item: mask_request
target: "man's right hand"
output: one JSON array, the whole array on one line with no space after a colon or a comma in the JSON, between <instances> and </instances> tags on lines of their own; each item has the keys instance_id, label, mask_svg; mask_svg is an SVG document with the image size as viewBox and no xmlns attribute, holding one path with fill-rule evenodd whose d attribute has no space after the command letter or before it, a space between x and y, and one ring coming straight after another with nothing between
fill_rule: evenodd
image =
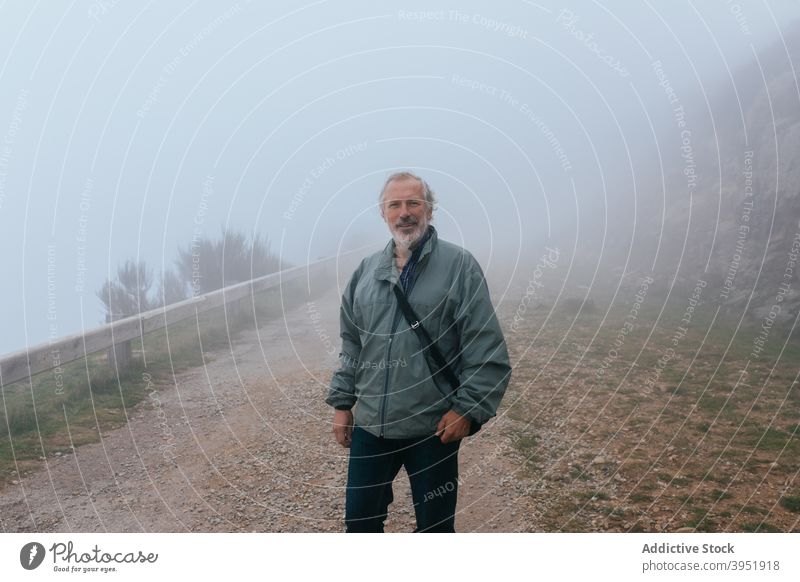
<instances>
[{"instance_id":1,"label":"man's right hand","mask_svg":"<svg viewBox=\"0 0 800 582\"><path fill-rule=\"evenodd\" d=\"M351 446L353 427L353 415L351 410L335 410L333 422L333 433L338 443L347 449Z\"/></svg>"}]
</instances>

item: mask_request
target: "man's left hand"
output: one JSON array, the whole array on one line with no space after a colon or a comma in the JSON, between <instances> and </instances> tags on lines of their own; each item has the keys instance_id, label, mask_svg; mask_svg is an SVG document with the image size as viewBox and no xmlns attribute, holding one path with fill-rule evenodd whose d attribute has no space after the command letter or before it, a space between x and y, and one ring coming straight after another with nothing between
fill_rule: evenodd
<instances>
[{"instance_id":1,"label":"man's left hand","mask_svg":"<svg viewBox=\"0 0 800 582\"><path fill-rule=\"evenodd\" d=\"M451 409L442 417L437 426L436 435L440 437L441 443L446 444L460 440L468 435L471 427L471 422L469 418L460 415Z\"/></svg>"}]
</instances>

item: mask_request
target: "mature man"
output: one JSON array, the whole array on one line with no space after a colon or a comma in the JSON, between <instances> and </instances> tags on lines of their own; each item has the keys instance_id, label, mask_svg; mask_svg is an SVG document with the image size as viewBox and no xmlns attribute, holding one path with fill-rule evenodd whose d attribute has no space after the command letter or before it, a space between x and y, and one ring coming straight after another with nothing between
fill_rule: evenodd
<instances>
[{"instance_id":1,"label":"mature man","mask_svg":"<svg viewBox=\"0 0 800 582\"><path fill-rule=\"evenodd\" d=\"M335 408L333 430L337 443L350 448L345 519L347 532L382 532L389 504L393 501L392 482L403 465L409 474L418 532L453 532L458 482L458 452L460 441L495 414L512 373L505 342L492 305L483 273L475 258L465 249L438 239L436 230L430 223L436 198L426 182L412 173L400 172L389 176L379 196L380 211L394 238L383 250L361 261L343 292L340 318L342 343L339 369L334 373L326 402ZM392 287L398 286L459 381L455 391L433 361L424 344L405 319Z\"/></svg>"}]
</instances>

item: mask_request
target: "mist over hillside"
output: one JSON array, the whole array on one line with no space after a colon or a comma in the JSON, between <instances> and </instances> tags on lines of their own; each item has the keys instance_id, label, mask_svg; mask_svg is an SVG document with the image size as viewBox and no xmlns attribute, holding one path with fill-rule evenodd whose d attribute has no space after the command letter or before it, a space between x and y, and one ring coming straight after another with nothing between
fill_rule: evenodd
<instances>
[{"instance_id":1,"label":"mist over hillside","mask_svg":"<svg viewBox=\"0 0 800 582\"><path fill-rule=\"evenodd\" d=\"M653 277L650 295L682 305L701 281L701 301L720 307L719 317L756 323L763 320L769 325L794 322L800 308L796 262L800 248L800 97L797 65L800 61L800 25L795 22L783 36L766 49L704 80L703 85L680 91L672 86L668 72L652 66L661 86L667 115L655 115L652 128L642 128L632 139L641 139L642 163L634 166L627 181L609 170L609 191L624 194L608 198L604 211L582 223L581 228L556 232L549 243L562 251L557 268L543 269L549 283L538 290L547 305L564 298L587 297L609 306L612 297L627 303L642 278ZM514 289L521 294L542 256L548 255L541 245L537 254L527 254Z\"/></svg>"}]
</instances>

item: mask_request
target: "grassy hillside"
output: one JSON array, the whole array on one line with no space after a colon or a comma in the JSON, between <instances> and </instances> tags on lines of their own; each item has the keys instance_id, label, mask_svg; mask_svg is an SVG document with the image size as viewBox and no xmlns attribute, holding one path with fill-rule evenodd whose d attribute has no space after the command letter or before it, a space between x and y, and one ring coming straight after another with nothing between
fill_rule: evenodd
<instances>
[{"instance_id":1,"label":"grassy hillside","mask_svg":"<svg viewBox=\"0 0 800 582\"><path fill-rule=\"evenodd\" d=\"M43 372L32 377L4 387L0 407L0 432L5 438L0 439L0 481L13 481L20 475L35 468L44 457L63 454L83 444L98 441L101 434L125 424L130 411L152 391L173 384L172 375L183 370L199 366L208 361L209 353L228 346L241 332L280 316L282 309L298 305L309 299L303 282L298 280L285 284L282 298L279 290L273 289L258 295L255 300L255 311L250 300L226 314L221 307L146 335L143 340L132 340L134 359L131 365L118 371L110 366L105 352L100 352L62 366L63 387L59 387L52 371Z\"/></svg>"},{"instance_id":2,"label":"grassy hillside","mask_svg":"<svg viewBox=\"0 0 800 582\"><path fill-rule=\"evenodd\" d=\"M531 311L517 331L508 334L509 347L516 364L512 385L504 403L513 422L510 429L522 461L524 480L530 483L522 494L538 511L547 531L674 531L681 528L703 531L798 531L800 520L800 385L797 381L800 345L795 331L773 329L761 357L751 358L753 340L761 331L759 326L739 327L732 321L713 320L713 306L704 305L683 334L682 310L664 313L656 326L657 311L644 307L620 344L619 337L629 310L617 308L604 319L600 309L573 322L574 313L555 312L545 324L547 310Z\"/></svg>"}]
</instances>

